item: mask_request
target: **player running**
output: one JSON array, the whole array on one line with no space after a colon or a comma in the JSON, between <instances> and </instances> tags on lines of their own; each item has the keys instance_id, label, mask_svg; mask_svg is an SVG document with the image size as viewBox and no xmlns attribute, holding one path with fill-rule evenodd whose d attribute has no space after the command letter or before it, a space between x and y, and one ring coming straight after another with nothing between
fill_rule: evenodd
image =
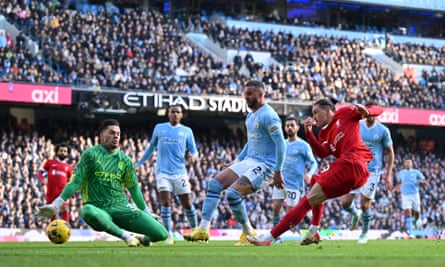
<instances>
[{"instance_id":1,"label":"player running","mask_svg":"<svg viewBox=\"0 0 445 267\"><path fill-rule=\"evenodd\" d=\"M311 189L308 194L301 199L298 204L287 213L280 222L267 234L257 237L248 237L249 242L255 245L262 246L271 245L273 240L294 226L300 223L308 211L312 209L312 222L306 235L300 245L307 245L321 241L318 229L321 221L324 201L330 199L341 196L365 184L369 176L367 165L372 159L372 155L369 149L362 142L359 130L359 121L364 117L379 115L384 110L377 107L373 108L360 105L349 105L336 111L334 103L328 99L320 99L314 103L312 109L313 117L308 117L304 122L306 136L315 154L321 158L333 155L337 158L326 168L321 170L311 178ZM317 126L320 130L317 138L313 132L313 125Z\"/></svg>"}]
</instances>

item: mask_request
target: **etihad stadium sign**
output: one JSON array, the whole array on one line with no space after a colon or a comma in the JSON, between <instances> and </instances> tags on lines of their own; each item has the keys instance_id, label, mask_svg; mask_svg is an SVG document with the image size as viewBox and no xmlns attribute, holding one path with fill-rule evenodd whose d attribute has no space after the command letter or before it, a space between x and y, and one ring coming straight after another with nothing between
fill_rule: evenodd
<instances>
[{"instance_id":1,"label":"etihad stadium sign","mask_svg":"<svg viewBox=\"0 0 445 267\"><path fill-rule=\"evenodd\" d=\"M157 109L166 108L172 105L181 105L185 110L196 111L225 112L234 113L247 112L248 110L245 100L241 97L215 96L182 95L166 94L143 92L128 92L123 95L123 103L130 108L153 108Z\"/></svg>"}]
</instances>

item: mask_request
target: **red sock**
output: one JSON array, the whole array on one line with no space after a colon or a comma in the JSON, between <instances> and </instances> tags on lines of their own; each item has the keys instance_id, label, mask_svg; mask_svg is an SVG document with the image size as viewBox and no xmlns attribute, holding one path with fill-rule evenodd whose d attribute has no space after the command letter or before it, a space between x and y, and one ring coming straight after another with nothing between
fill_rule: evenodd
<instances>
[{"instance_id":1,"label":"red sock","mask_svg":"<svg viewBox=\"0 0 445 267\"><path fill-rule=\"evenodd\" d=\"M61 218L67 222L69 223L70 221L70 212L68 211L62 211L61 214Z\"/></svg>"},{"instance_id":2,"label":"red sock","mask_svg":"<svg viewBox=\"0 0 445 267\"><path fill-rule=\"evenodd\" d=\"M323 212L323 208L324 204L323 202L317 206L313 207L312 210L312 220L311 224L319 226L322 218Z\"/></svg>"},{"instance_id":3,"label":"red sock","mask_svg":"<svg viewBox=\"0 0 445 267\"><path fill-rule=\"evenodd\" d=\"M306 213L312 208L307 200L306 196L304 196L298 203L297 205L288 211L278 224L273 227L271 231L271 235L275 238L279 236L288 230L299 224L306 215Z\"/></svg>"}]
</instances>

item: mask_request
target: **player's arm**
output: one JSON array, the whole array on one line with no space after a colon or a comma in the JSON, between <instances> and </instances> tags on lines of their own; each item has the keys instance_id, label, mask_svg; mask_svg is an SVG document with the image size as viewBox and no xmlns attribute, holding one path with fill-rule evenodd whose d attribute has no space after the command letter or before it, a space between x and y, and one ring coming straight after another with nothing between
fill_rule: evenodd
<instances>
[{"instance_id":1,"label":"player's arm","mask_svg":"<svg viewBox=\"0 0 445 267\"><path fill-rule=\"evenodd\" d=\"M318 164L309 146L308 145L306 159L306 164L308 167L306 171L305 170L305 175L304 179L307 184L310 184L310 181L312 176L316 171L318 167Z\"/></svg>"},{"instance_id":2,"label":"player's arm","mask_svg":"<svg viewBox=\"0 0 445 267\"><path fill-rule=\"evenodd\" d=\"M248 149L249 144L247 143L246 143L241 151L238 155L236 159L236 161L240 161L244 159L246 157Z\"/></svg>"},{"instance_id":3,"label":"player's arm","mask_svg":"<svg viewBox=\"0 0 445 267\"><path fill-rule=\"evenodd\" d=\"M274 170L275 173L273 178L274 184L277 188L283 188L284 184L284 180L281 172L283 167L286 150L286 144L281 126L281 122L278 117L275 121L269 124L268 131L271 137L271 138L275 145L275 154L276 156Z\"/></svg>"},{"instance_id":4,"label":"player's arm","mask_svg":"<svg viewBox=\"0 0 445 267\"><path fill-rule=\"evenodd\" d=\"M141 210L155 218L156 220L160 220L160 216L151 212L151 211L147 206L144 200L144 198L141 190L139 186L138 179L130 158L128 158L128 160L126 170L123 175L124 186L127 188L135 205Z\"/></svg>"},{"instance_id":5,"label":"player's arm","mask_svg":"<svg viewBox=\"0 0 445 267\"><path fill-rule=\"evenodd\" d=\"M386 165L386 171L385 176L384 178L386 182L386 186L388 190L391 190L393 188L393 184L392 171L394 163L395 157L394 149L392 144L389 146L385 147L385 150L388 155L387 160L388 158Z\"/></svg>"},{"instance_id":6,"label":"player's arm","mask_svg":"<svg viewBox=\"0 0 445 267\"><path fill-rule=\"evenodd\" d=\"M156 126L153 132L149 147L146 149L143 155L136 163L136 167L140 167L146 160L150 158L157 147L158 137L157 130L157 126Z\"/></svg>"},{"instance_id":7,"label":"player's arm","mask_svg":"<svg viewBox=\"0 0 445 267\"><path fill-rule=\"evenodd\" d=\"M330 150L327 142L320 143L319 141L313 132L312 129L314 122L313 117L309 117L304 120L304 125L305 133L307 140L311 147L313 151L318 157L323 158L328 157L326 156L330 155Z\"/></svg>"},{"instance_id":8,"label":"player's arm","mask_svg":"<svg viewBox=\"0 0 445 267\"><path fill-rule=\"evenodd\" d=\"M372 105L364 106L360 104L355 104L359 113L360 113L362 118L365 118L371 116L378 116L382 114L384 110L382 107L376 105Z\"/></svg>"},{"instance_id":9,"label":"player's arm","mask_svg":"<svg viewBox=\"0 0 445 267\"><path fill-rule=\"evenodd\" d=\"M46 183L45 178L46 180L48 167L47 165L48 161L46 160L43 164L42 166L38 171L37 177L40 183L44 184Z\"/></svg>"},{"instance_id":10,"label":"player's arm","mask_svg":"<svg viewBox=\"0 0 445 267\"><path fill-rule=\"evenodd\" d=\"M191 164L195 163L198 159L199 155L194 137L192 130L190 128L189 134L187 140L187 148L190 154L189 161Z\"/></svg>"}]
</instances>

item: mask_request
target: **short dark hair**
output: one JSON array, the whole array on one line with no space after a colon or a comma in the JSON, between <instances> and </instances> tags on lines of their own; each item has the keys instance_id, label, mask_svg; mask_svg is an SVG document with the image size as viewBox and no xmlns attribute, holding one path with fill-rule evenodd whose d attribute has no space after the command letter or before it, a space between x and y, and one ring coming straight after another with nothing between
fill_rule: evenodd
<instances>
[{"instance_id":1,"label":"short dark hair","mask_svg":"<svg viewBox=\"0 0 445 267\"><path fill-rule=\"evenodd\" d=\"M109 126L120 126L119 122L117 120L113 119L107 119L103 121L102 122L99 127L99 133L100 133L106 128Z\"/></svg>"},{"instance_id":2,"label":"short dark hair","mask_svg":"<svg viewBox=\"0 0 445 267\"><path fill-rule=\"evenodd\" d=\"M313 105L318 105L323 108L328 108L332 110L333 111L335 111L335 105L330 99L326 98L322 99L320 99L316 101Z\"/></svg>"},{"instance_id":3,"label":"short dark hair","mask_svg":"<svg viewBox=\"0 0 445 267\"><path fill-rule=\"evenodd\" d=\"M254 87L262 91L264 91L265 87L263 83L259 81L255 80L251 80L246 83L245 87Z\"/></svg>"},{"instance_id":4,"label":"short dark hair","mask_svg":"<svg viewBox=\"0 0 445 267\"><path fill-rule=\"evenodd\" d=\"M183 112L183 108L182 105L178 104L173 104L168 107L168 111L170 111L171 108L176 108L177 107L181 109L181 112Z\"/></svg>"},{"instance_id":5,"label":"short dark hair","mask_svg":"<svg viewBox=\"0 0 445 267\"><path fill-rule=\"evenodd\" d=\"M66 147L68 149L68 153L70 153L70 148L68 144L64 142L56 144L55 149L56 154L58 150L62 147Z\"/></svg>"},{"instance_id":6,"label":"short dark hair","mask_svg":"<svg viewBox=\"0 0 445 267\"><path fill-rule=\"evenodd\" d=\"M292 120L298 123L299 122L299 118L293 114L292 113L290 114L285 118L285 123L286 121L290 121Z\"/></svg>"}]
</instances>

